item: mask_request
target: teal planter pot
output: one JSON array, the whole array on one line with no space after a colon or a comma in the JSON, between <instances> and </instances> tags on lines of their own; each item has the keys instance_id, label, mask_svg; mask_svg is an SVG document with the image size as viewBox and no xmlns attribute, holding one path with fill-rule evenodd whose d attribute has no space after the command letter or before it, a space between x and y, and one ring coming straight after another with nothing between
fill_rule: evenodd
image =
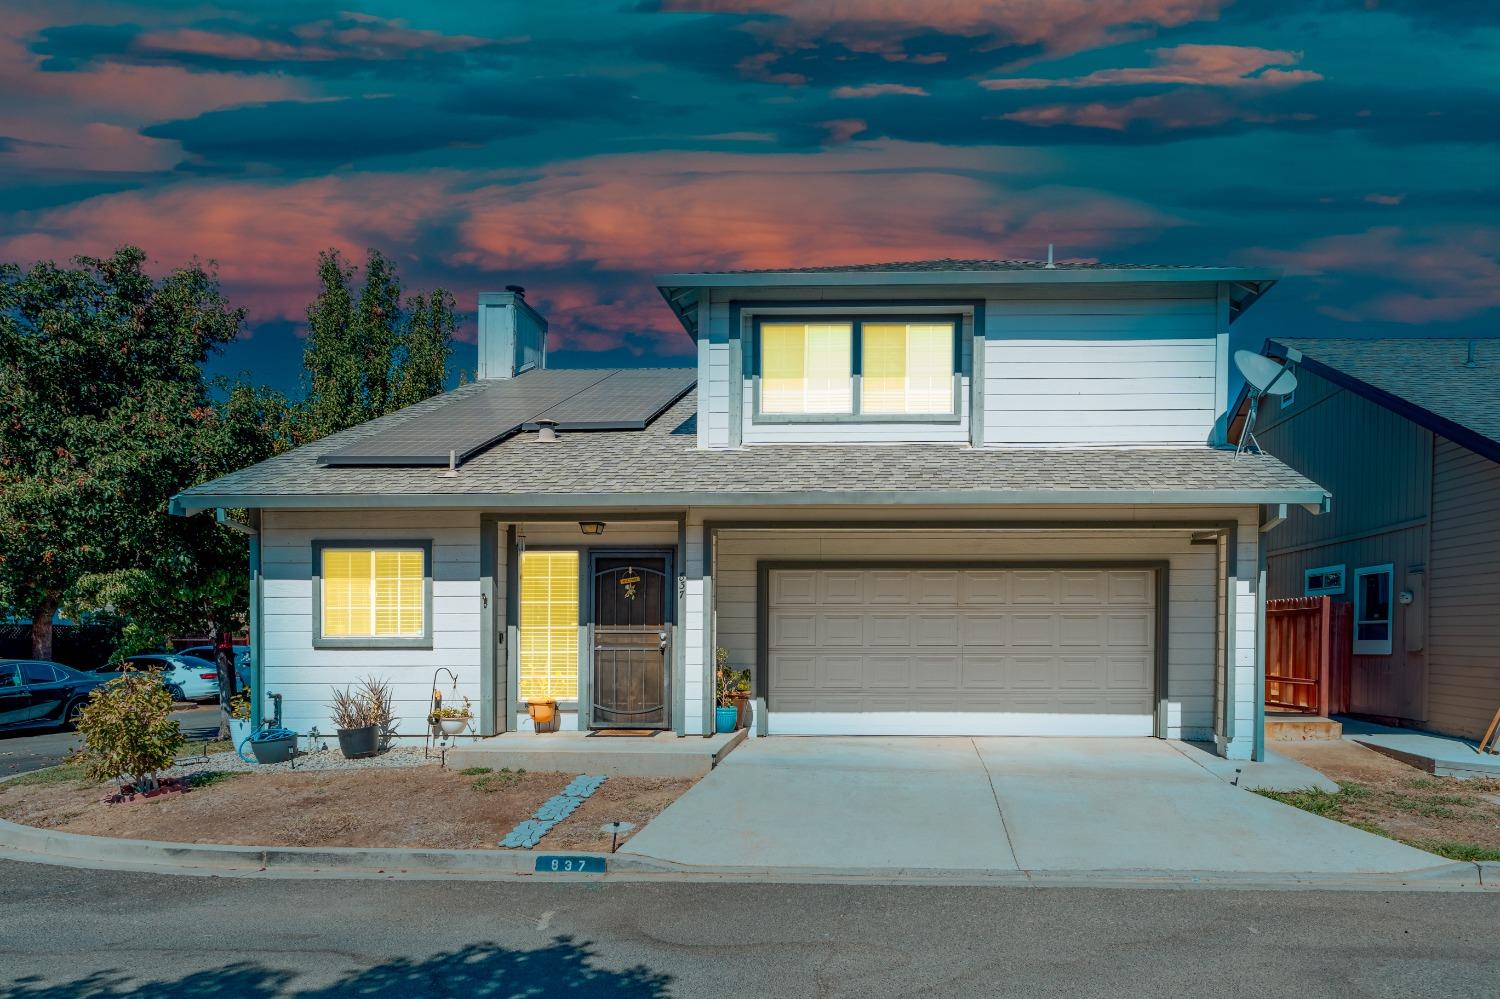
<instances>
[{"instance_id":1,"label":"teal planter pot","mask_svg":"<svg viewBox=\"0 0 1500 999\"><path fill-rule=\"evenodd\" d=\"M721 733L731 733L737 728L738 712L737 707L716 707L716 732Z\"/></svg>"}]
</instances>

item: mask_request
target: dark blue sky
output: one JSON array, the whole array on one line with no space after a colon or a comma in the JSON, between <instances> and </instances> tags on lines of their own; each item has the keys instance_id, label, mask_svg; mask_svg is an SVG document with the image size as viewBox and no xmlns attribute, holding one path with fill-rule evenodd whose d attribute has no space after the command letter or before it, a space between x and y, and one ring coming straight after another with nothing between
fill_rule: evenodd
<instances>
[{"instance_id":1,"label":"dark blue sky","mask_svg":"<svg viewBox=\"0 0 1500 999\"><path fill-rule=\"evenodd\" d=\"M1267 264L1289 275L1237 328L1245 344L1269 335L1496 335L1500 326L1500 5L1484 0L944 0L663 0L436 3L26 3L0 3L0 259L63 258L135 241L163 268L197 257L216 260L231 299L249 309L248 335L215 365L297 392L303 322L319 248L335 246L356 257L372 245L396 259L411 290L447 286L468 312L478 292L520 282L550 319L563 363L687 364L689 344L649 282L656 271L863 262L941 256L1042 256L1051 241L1062 257L1142 262ZM457 363L473 366L471 318Z\"/></svg>"}]
</instances>

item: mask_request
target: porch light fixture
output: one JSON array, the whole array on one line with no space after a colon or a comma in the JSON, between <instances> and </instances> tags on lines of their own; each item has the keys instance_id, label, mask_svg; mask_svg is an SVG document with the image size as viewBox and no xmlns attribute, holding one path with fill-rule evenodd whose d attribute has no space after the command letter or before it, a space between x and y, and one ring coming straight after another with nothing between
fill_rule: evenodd
<instances>
[{"instance_id":1,"label":"porch light fixture","mask_svg":"<svg viewBox=\"0 0 1500 999\"><path fill-rule=\"evenodd\" d=\"M583 534L596 536L604 533L605 526L604 522L590 521L579 522L579 526Z\"/></svg>"}]
</instances>

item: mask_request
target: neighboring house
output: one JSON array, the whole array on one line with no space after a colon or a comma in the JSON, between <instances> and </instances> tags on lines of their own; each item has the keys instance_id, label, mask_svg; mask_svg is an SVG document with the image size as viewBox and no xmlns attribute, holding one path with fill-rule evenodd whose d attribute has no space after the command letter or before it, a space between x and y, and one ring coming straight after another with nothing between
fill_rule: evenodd
<instances>
[{"instance_id":1,"label":"neighboring house","mask_svg":"<svg viewBox=\"0 0 1500 999\"><path fill-rule=\"evenodd\" d=\"M1255 431L1262 448L1333 491L1332 512L1313 519L1294 511L1268 546L1269 596L1274 598L1324 594L1355 604L1351 709L1361 715L1473 737L1481 736L1500 704L1500 341L1496 340L1275 338L1264 347L1268 356L1293 359L1298 383L1293 396L1263 401Z\"/></svg>"},{"instance_id":2,"label":"neighboring house","mask_svg":"<svg viewBox=\"0 0 1500 999\"><path fill-rule=\"evenodd\" d=\"M436 670L454 669L458 688L437 676L446 698L470 697L478 735L530 728L525 699L556 697L567 728L651 727L704 736L714 730L714 650L753 670L753 734L1096 735L1205 740L1236 759L1261 753L1260 534L1289 504L1321 509L1326 491L1269 455L1236 456L1226 446L1230 324L1274 282L1270 274L1240 269L945 260L918 264L668 275L659 290L697 347L698 369L564 370L547 367L546 325L518 291L480 295L478 381L175 496L175 513L247 508L254 531L251 643L257 692L283 694L285 724L328 731L329 688L374 672L393 682L404 733L420 735Z\"/></svg>"}]
</instances>

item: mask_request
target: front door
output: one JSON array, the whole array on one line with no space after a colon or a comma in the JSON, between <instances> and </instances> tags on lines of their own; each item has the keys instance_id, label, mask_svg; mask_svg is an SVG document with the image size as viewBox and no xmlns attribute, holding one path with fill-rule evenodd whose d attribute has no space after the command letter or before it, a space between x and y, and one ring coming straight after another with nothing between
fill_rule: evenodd
<instances>
[{"instance_id":1,"label":"front door","mask_svg":"<svg viewBox=\"0 0 1500 999\"><path fill-rule=\"evenodd\" d=\"M666 729L670 723L667 706L667 667L670 645L671 590L669 558L665 555L598 555L592 561L592 636L593 640L591 728L631 728Z\"/></svg>"}]
</instances>

